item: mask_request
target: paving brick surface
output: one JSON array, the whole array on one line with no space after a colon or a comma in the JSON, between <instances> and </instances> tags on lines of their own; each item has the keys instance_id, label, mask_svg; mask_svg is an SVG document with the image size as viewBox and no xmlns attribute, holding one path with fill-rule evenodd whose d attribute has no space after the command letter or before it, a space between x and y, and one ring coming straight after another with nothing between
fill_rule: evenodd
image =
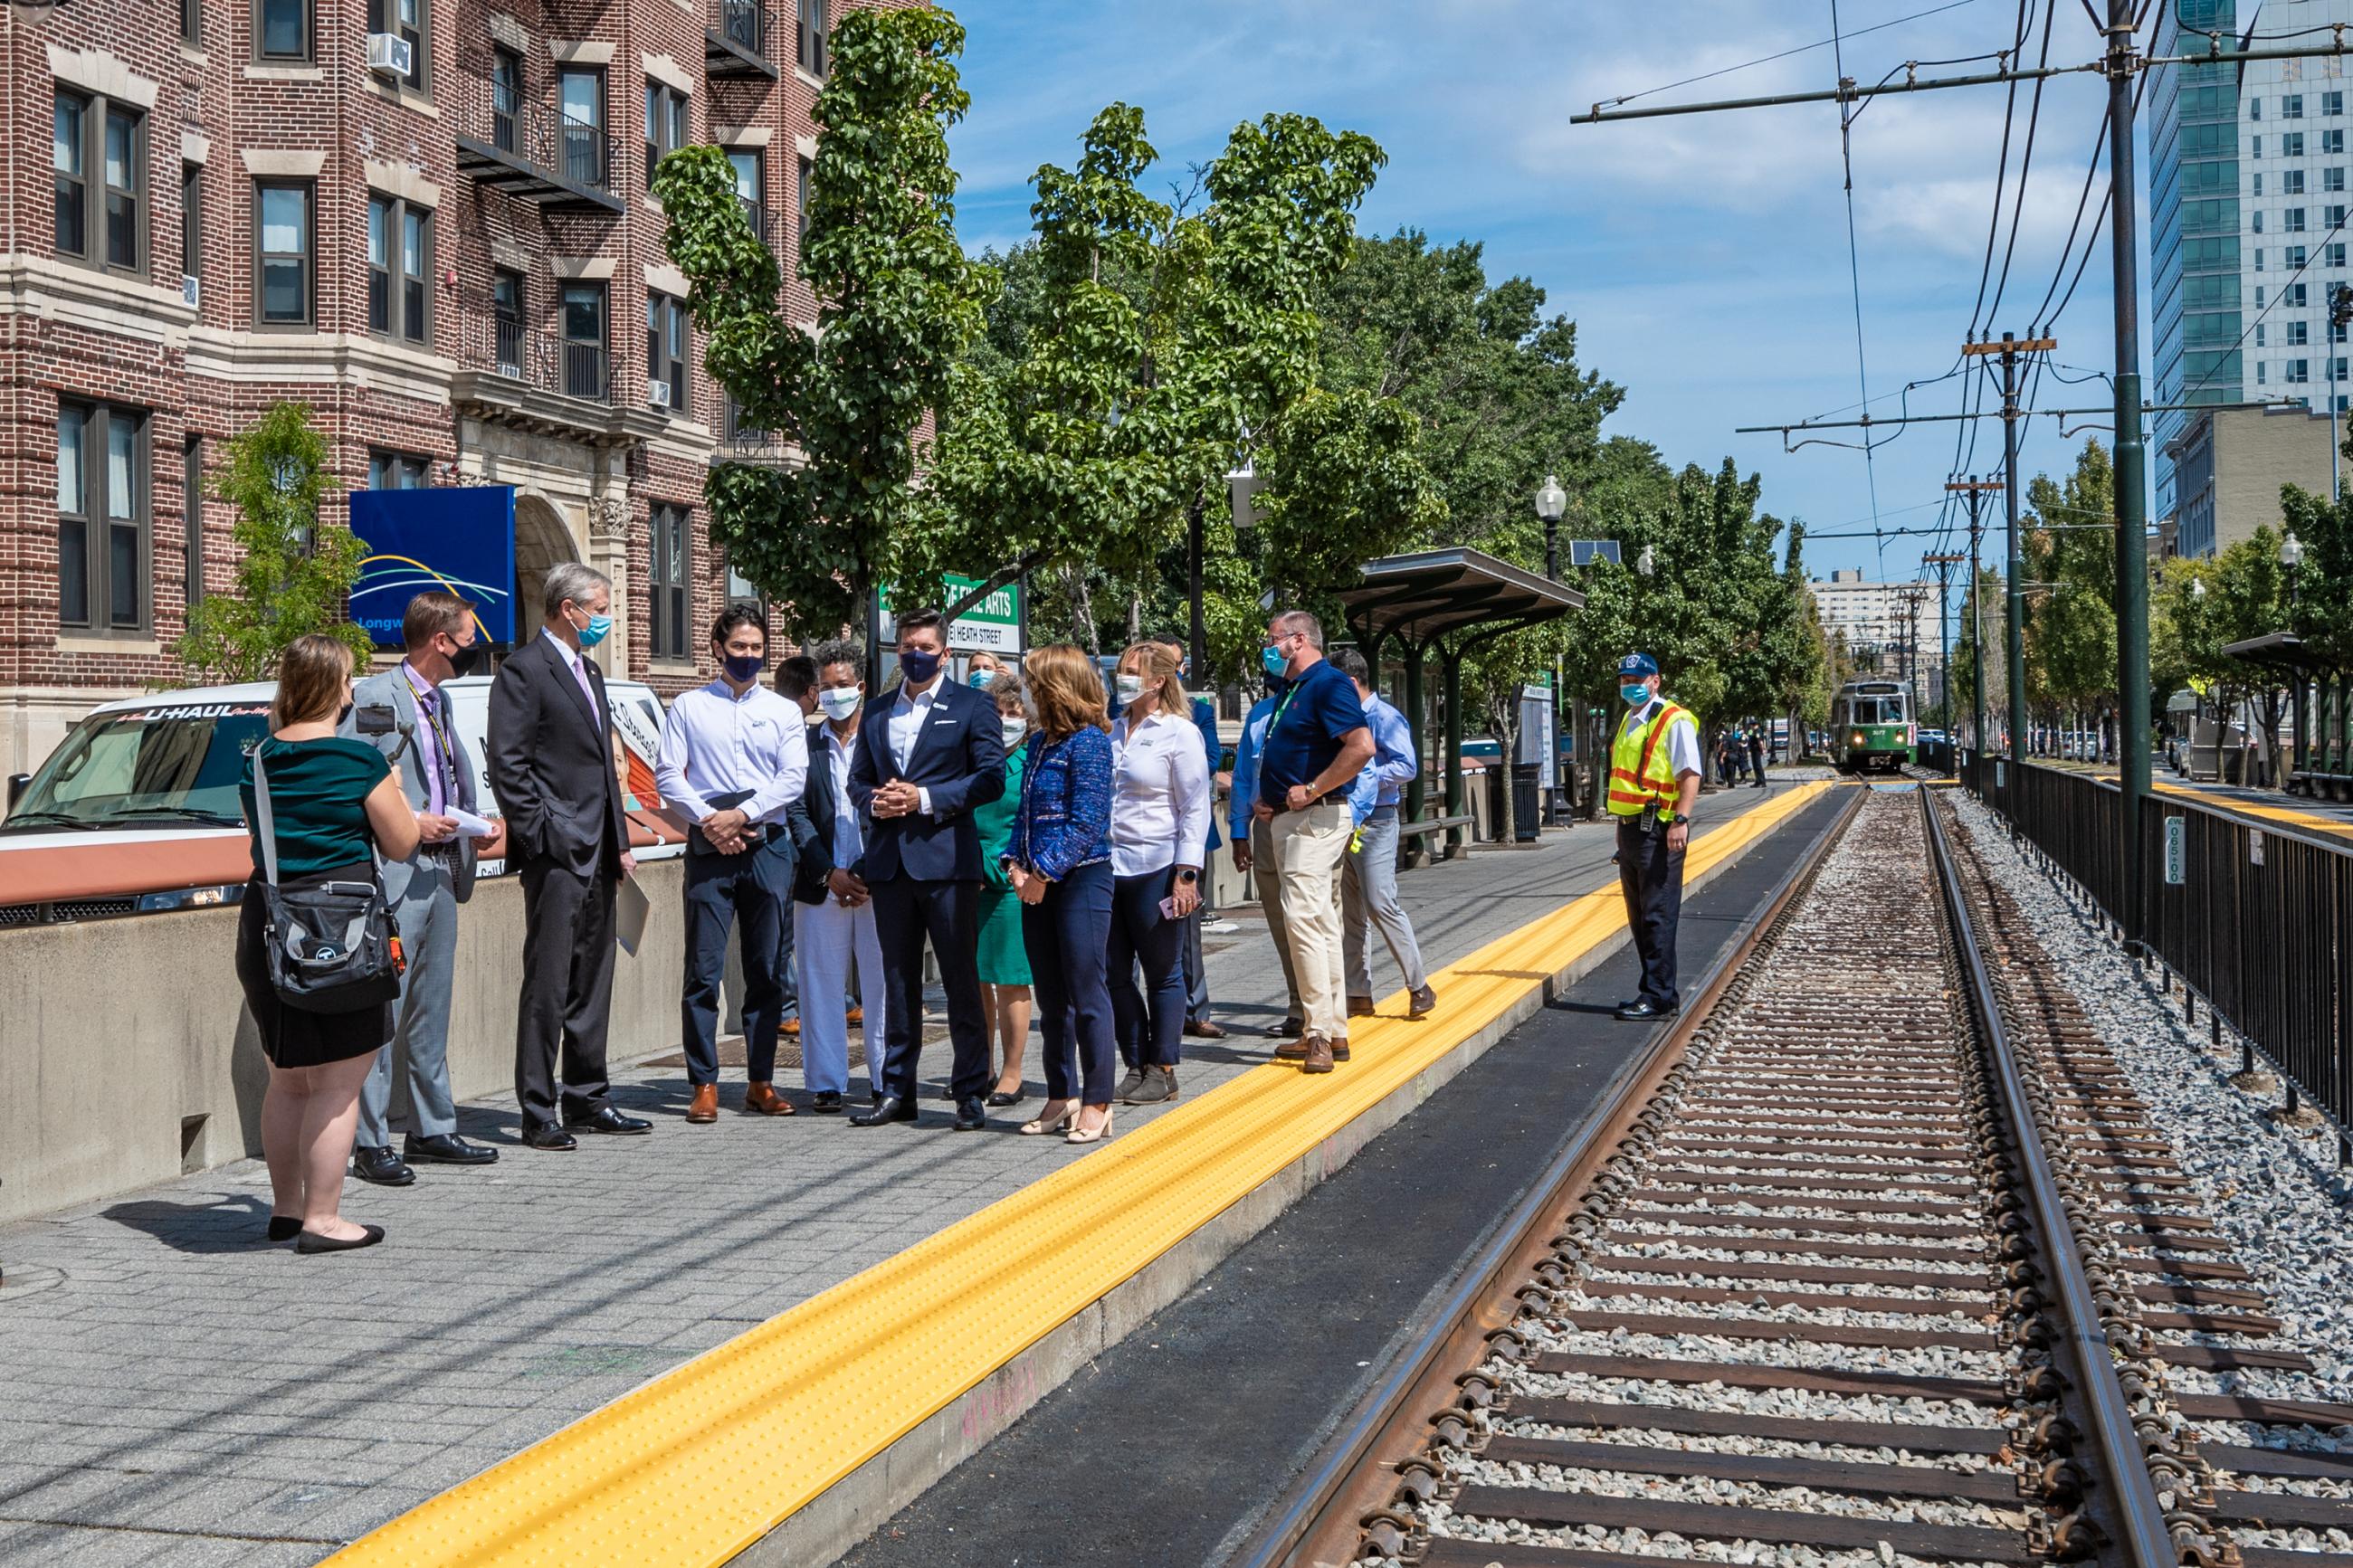
<instances>
[{"instance_id":1,"label":"paving brick surface","mask_svg":"<svg viewBox=\"0 0 2353 1568\"><path fill-rule=\"evenodd\" d=\"M269 1192L260 1162L245 1161L126 1197L0 1228L0 1563L42 1565L304 1564L641 1384L1086 1153L1014 1131L1039 1101L999 1113L986 1134L955 1135L936 1091L948 1065L944 1043L927 1051L923 1124L858 1131L836 1117L760 1118L725 1109L715 1126L688 1127L683 1073L654 1065L615 1072L615 1102L658 1123L649 1138L587 1138L575 1154L533 1152L515 1143L512 1102L489 1100L461 1109L461 1131L501 1146L501 1163L485 1170L420 1167L417 1185L394 1191L350 1183L344 1214L388 1227L388 1242L365 1253L305 1258L260 1241ZM1400 888L1434 969L1615 878L1609 829L1582 825L1526 847L1487 849L1401 877ZM1195 1095L1268 1058L1283 1003L1279 969L1257 910L1227 911L1240 929L1205 942L1224 1041L1186 1040L1183 1091ZM1703 800L1701 831L1765 798L1738 789ZM676 1042L614 1042L616 1058L657 1058ZM1386 994L1401 983L1377 947L1376 984ZM1123 1130L1152 1113L1123 1109Z\"/></svg>"}]
</instances>

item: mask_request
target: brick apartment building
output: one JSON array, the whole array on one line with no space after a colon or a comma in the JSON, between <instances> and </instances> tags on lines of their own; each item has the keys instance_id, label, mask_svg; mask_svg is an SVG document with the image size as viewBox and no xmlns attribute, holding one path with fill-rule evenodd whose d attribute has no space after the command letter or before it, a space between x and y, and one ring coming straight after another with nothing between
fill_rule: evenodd
<instances>
[{"instance_id":1,"label":"brick apartment building","mask_svg":"<svg viewBox=\"0 0 2353 1568\"><path fill-rule=\"evenodd\" d=\"M179 679L170 650L193 595L229 585L231 515L198 486L220 442L280 397L311 404L343 486L515 485L518 615L528 626L547 566L585 559L617 582L616 634L599 653L608 668L674 691L696 681L708 620L728 595L728 571L704 533L703 479L715 456L786 461L786 451L733 425L685 318L686 283L663 253L663 215L647 189L653 159L680 143L715 142L733 154L748 211L792 270L798 201L826 60L828 6L909 0L76 0L1 22L9 156L0 293L0 772L31 768L92 703ZM787 308L813 320L814 304L795 282Z\"/></svg>"}]
</instances>

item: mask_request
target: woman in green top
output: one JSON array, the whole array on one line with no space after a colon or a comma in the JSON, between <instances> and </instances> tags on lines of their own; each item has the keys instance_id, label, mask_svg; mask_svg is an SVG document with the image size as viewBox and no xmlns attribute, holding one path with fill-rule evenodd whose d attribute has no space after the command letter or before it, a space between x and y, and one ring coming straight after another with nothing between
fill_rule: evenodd
<instances>
[{"instance_id":1,"label":"woman in green top","mask_svg":"<svg viewBox=\"0 0 2353 1568\"><path fill-rule=\"evenodd\" d=\"M269 977L263 858L256 825L253 877L244 892L236 966L270 1068L260 1128L274 1197L267 1235L273 1241L294 1239L305 1254L369 1247L384 1237L381 1226L357 1225L340 1216L340 1195L355 1136L360 1090L388 1033L390 1007L378 1005L342 1014L317 1014L284 1006ZM415 812L375 746L334 735L340 713L352 700L353 657L340 641L315 634L297 639L281 658L270 732L253 750L268 778L280 885L318 880L375 880L375 853L399 860L414 853L421 837ZM241 789L248 825L259 823L250 758Z\"/></svg>"},{"instance_id":2,"label":"woman in green top","mask_svg":"<svg viewBox=\"0 0 2353 1568\"><path fill-rule=\"evenodd\" d=\"M1020 907L1000 859L1008 848L1021 793L1024 752L1021 742L1027 729L1024 689L1018 675L998 664L985 689L996 701L1002 724L1006 754L1006 790L1001 797L976 809L975 819L981 840L984 872L976 963L1001 1064L997 1083L987 1102L997 1107L1016 1105L1023 1100L1023 1060L1031 1012L1031 977L1022 931Z\"/></svg>"}]
</instances>

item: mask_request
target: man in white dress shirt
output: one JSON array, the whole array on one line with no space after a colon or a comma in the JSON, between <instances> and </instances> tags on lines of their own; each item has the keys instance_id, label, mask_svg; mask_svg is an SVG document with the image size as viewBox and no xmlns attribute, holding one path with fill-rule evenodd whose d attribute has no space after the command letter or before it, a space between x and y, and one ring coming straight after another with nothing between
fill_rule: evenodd
<instances>
[{"instance_id":1,"label":"man in white dress shirt","mask_svg":"<svg viewBox=\"0 0 2353 1568\"><path fill-rule=\"evenodd\" d=\"M765 657L765 628L757 610L736 605L723 612L712 628L712 647L723 673L709 685L682 694L672 704L663 726L655 776L662 797L691 821L683 882L686 942L681 1031L692 1094L687 1121L706 1124L717 1119L717 1022L730 926L740 925L747 1079L745 1110L776 1117L794 1110L772 1084L783 1002L779 932L792 889L795 848L786 819L803 792L808 763L802 712L760 680Z\"/></svg>"}]
</instances>

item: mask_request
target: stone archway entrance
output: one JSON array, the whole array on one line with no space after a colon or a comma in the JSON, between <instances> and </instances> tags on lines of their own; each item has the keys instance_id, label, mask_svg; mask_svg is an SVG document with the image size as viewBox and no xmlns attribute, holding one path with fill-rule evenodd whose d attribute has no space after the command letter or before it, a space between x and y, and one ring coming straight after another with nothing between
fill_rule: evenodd
<instances>
[{"instance_id":1,"label":"stone archway entrance","mask_svg":"<svg viewBox=\"0 0 2353 1568\"><path fill-rule=\"evenodd\" d=\"M557 563L582 560L577 542L555 506L543 497L519 491L515 500L516 636L518 645L531 635L543 618L543 588L547 572Z\"/></svg>"}]
</instances>

